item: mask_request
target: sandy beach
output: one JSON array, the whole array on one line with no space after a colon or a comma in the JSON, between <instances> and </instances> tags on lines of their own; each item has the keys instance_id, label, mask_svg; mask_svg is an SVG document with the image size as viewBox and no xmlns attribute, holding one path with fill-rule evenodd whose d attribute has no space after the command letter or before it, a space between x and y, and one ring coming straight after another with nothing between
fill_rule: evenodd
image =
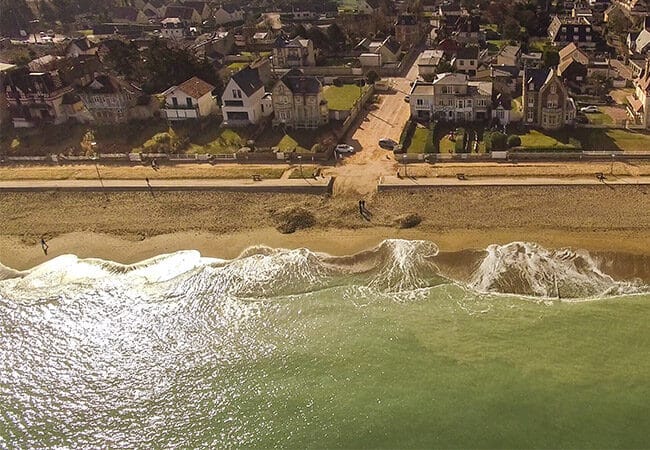
<instances>
[{"instance_id":1,"label":"sandy beach","mask_svg":"<svg viewBox=\"0 0 650 450\"><path fill-rule=\"evenodd\" d=\"M158 193L155 199L146 193L111 194L109 201L99 193L39 193L3 194L0 203L0 262L16 269L26 269L58 255L71 253L83 257L96 257L124 263L136 262L162 253L191 249L199 250L205 256L232 258L251 245L265 245L289 248L304 247L333 254L348 254L373 246L387 238L426 239L437 243L442 251L485 248L488 244L518 241L532 241L548 247L571 247L600 252L611 252L650 255L650 195L635 186L564 186L560 187L455 187L381 193L367 200L367 206L373 217L368 222L359 215L357 199L297 194L187 193ZM282 211L296 207L304 208L313 218L313 226L290 234L280 233L277 229ZM411 213L417 213L423 221L414 228L400 229L397 224L399 217ZM47 239L50 249L46 257L41 250L39 242L42 235Z\"/></svg>"}]
</instances>

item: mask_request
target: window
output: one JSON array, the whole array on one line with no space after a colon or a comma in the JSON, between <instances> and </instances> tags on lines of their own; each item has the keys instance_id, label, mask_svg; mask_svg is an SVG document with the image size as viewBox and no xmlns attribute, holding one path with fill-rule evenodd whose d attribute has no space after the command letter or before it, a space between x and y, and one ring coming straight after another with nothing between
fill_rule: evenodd
<instances>
[{"instance_id":1,"label":"window","mask_svg":"<svg viewBox=\"0 0 650 450\"><path fill-rule=\"evenodd\" d=\"M424 104L424 103L423 99L419 99L419 97L416 101L416 105L421 106Z\"/></svg>"},{"instance_id":2,"label":"window","mask_svg":"<svg viewBox=\"0 0 650 450\"><path fill-rule=\"evenodd\" d=\"M188 97L186 99L187 107L191 108L193 107L193 103L192 98Z\"/></svg>"},{"instance_id":3,"label":"window","mask_svg":"<svg viewBox=\"0 0 650 450\"><path fill-rule=\"evenodd\" d=\"M529 91L533 91L534 89L534 85L533 83L529 83L528 88Z\"/></svg>"},{"instance_id":4,"label":"window","mask_svg":"<svg viewBox=\"0 0 650 450\"><path fill-rule=\"evenodd\" d=\"M474 66L474 61L472 60L470 60L469 63L470 66Z\"/></svg>"},{"instance_id":5,"label":"window","mask_svg":"<svg viewBox=\"0 0 650 450\"><path fill-rule=\"evenodd\" d=\"M504 117L504 111L502 110L498 110L497 112L497 116L499 119L503 119Z\"/></svg>"},{"instance_id":6,"label":"window","mask_svg":"<svg viewBox=\"0 0 650 450\"><path fill-rule=\"evenodd\" d=\"M557 90L557 87L554 83L552 86L551 84L550 90L551 94L556 94Z\"/></svg>"},{"instance_id":7,"label":"window","mask_svg":"<svg viewBox=\"0 0 650 450\"><path fill-rule=\"evenodd\" d=\"M464 66L464 60L459 60L459 64L460 66Z\"/></svg>"},{"instance_id":8,"label":"window","mask_svg":"<svg viewBox=\"0 0 650 450\"><path fill-rule=\"evenodd\" d=\"M241 90L237 89L233 89L232 92L233 97L236 98L242 98L242 95Z\"/></svg>"},{"instance_id":9,"label":"window","mask_svg":"<svg viewBox=\"0 0 650 450\"><path fill-rule=\"evenodd\" d=\"M528 111L527 116L527 121L529 122L533 122L533 111Z\"/></svg>"},{"instance_id":10,"label":"window","mask_svg":"<svg viewBox=\"0 0 650 450\"><path fill-rule=\"evenodd\" d=\"M174 107L178 107L178 99L176 97L172 97L172 104Z\"/></svg>"}]
</instances>

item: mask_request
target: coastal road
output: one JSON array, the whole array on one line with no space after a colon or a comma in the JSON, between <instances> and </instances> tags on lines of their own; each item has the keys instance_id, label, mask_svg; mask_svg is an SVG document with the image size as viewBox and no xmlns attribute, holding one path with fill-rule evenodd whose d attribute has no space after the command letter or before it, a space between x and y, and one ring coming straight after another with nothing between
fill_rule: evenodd
<instances>
[{"instance_id":1,"label":"coastal road","mask_svg":"<svg viewBox=\"0 0 650 450\"><path fill-rule=\"evenodd\" d=\"M560 178L546 177L469 177L463 180L451 177L421 178L399 178L395 176L385 176L380 179L379 190L386 190L410 188L425 188L455 186L461 187L466 186L563 186L590 185L601 185L613 187L617 185L625 185L638 186L646 194L650 194L650 190L646 186L650 186L650 176L632 177L607 176L602 182L595 177L564 177Z\"/></svg>"},{"instance_id":2,"label":"coastal road","mask_svg":"<svg viewBox=\"0 0 650 450\"><path fill-rule=\"evenodd\" d=\"M413 64L405 77L392 78L394 91L379 95L380 101L379 105L369 105L370 109L361 114L358 124L346 141L358 150L355 154L347 157L336 167L324 170L324 175L336 177L333 190L334 195L348 195L357 197L367 197L373 195L376 191L378 180L383 176L395 174L397 165L392 152L378 147L378 141L382 138L390 138L398 142L404 125L410 116L409 104L403 100L410 90L410 83L417 79L418 73L417 65Z\"/></svg>"},{"instance_id":3,"label":"coastal road","mask_svg":"<svg viewBox=\"0 0 650 450\"><path fill-rule=\"evenodd\" d=\"M22 180L0 181L0 191L28 192L49 191L94 191L98 192L137 191L150 191L154 192L163 191L236 191L259 192L288 192L323 193L327 192L330 178L325 177L321 178L267 179L256 181L249 179L151 179L149 186L145 180L105 179L100 182L96 179L78 180L71 179L65 180Z\"/></svg>"}]
</instances>

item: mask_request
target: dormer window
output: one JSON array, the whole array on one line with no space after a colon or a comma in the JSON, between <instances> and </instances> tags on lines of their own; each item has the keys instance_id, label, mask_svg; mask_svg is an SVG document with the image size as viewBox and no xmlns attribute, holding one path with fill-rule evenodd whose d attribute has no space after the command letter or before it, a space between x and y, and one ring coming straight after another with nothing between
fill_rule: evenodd
<instances>
[{"instance_id":1,"label":"dormer window","mask_svg":"<svg viewBox=\"0 0 650 450\"><path fill-rule=\"evenodd\" d=\"M556 94L557 90L557 87L554 83L552 86L551 84L550 91L552 94Z\"/></svg>"},{"instance_id":2,"label":"dormer window","mask_svg":"<svg viewBox=\"0 0 650 450\"><path fill-rule=\"evenodd\" d=\"M529 83L528 88L529 91L533 91L534 89L534 85L533 83Z\"/></svg>"}]
</instances>

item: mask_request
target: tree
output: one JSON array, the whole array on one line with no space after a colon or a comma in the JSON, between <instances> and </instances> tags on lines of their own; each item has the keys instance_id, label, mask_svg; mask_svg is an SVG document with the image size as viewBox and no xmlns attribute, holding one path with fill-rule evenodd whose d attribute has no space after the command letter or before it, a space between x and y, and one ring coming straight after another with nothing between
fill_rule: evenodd
<instances>
[{"instance_id":1,"label":"tree","mask_svg":"<svg viewBox=\"0 0 650 450\"><path fill-rule=\"evenodd\" d=\"M346 47L348 42L348 39L346 35L339 25L334 23L327 28L327 36L330 43L330 47L333 49L338 49Z\"/></svg>"},{"instance_id":2,"label":"tree","mask_svg":"<svg viewBox=\"0 0 650 450\"><path fill-rule=\"evenodd\" d=\"M515 19L511 17L507 17L504 22L502 26L502 35L503 39L510 40L519 40L521 33L521 28L519 22Z\"/></svg>"},{"instance_id":3,"label":"tree","mask_svg":"<svg viewBox=\"0 0 650 450\"><path fill-rule=\"evenodd\" d=\"M451 72L455 71L454 70L453 66L448 62L443 60L441 60L436 67L436 74L446 73Z\"/></svg>"},{"instance_id":4,"label":"tree","mask_svg":"<svg viewBox=\"0 0 650 450\"><path fill-rule=\"evenodd\" d=\"M614 8L608 15L606 26L607 30L619 36L624 35L629 31L632 24L623 12L618 8Z\"/></svg>"},{"instance_id":5,"label":"tree","mask_svg":"<svg viewBox=\"0 0 650 450\"><path fill-rule=\"evenodd\" d=\"M366 78L369 84L374 84L375 82L380 80L380 77L375 70L371 70L367 72Z\"/></svg>"},{"instance_id":6,"label":"tree","mask_svg":"<svg viewBox=\"0 0 650 450\"><path fill-rule=\"evenodd\" d=\"M543 59L544 67L555 67L559 64L560 60L559 53L557 50L550 49L546 49L543 53Z\"/></svg>"},{"instance_id":7,"label":"tree","mask_svg":"<svg viewBox=\"0 0 650 450\"><path fill-rule=\"evenodd\" d=\"M6 35L8 36L17 35L20 30L29 30L29 23L33 18L32 13L25 0L0 0L0 35Z\"/></svg>"}]
</instances>

